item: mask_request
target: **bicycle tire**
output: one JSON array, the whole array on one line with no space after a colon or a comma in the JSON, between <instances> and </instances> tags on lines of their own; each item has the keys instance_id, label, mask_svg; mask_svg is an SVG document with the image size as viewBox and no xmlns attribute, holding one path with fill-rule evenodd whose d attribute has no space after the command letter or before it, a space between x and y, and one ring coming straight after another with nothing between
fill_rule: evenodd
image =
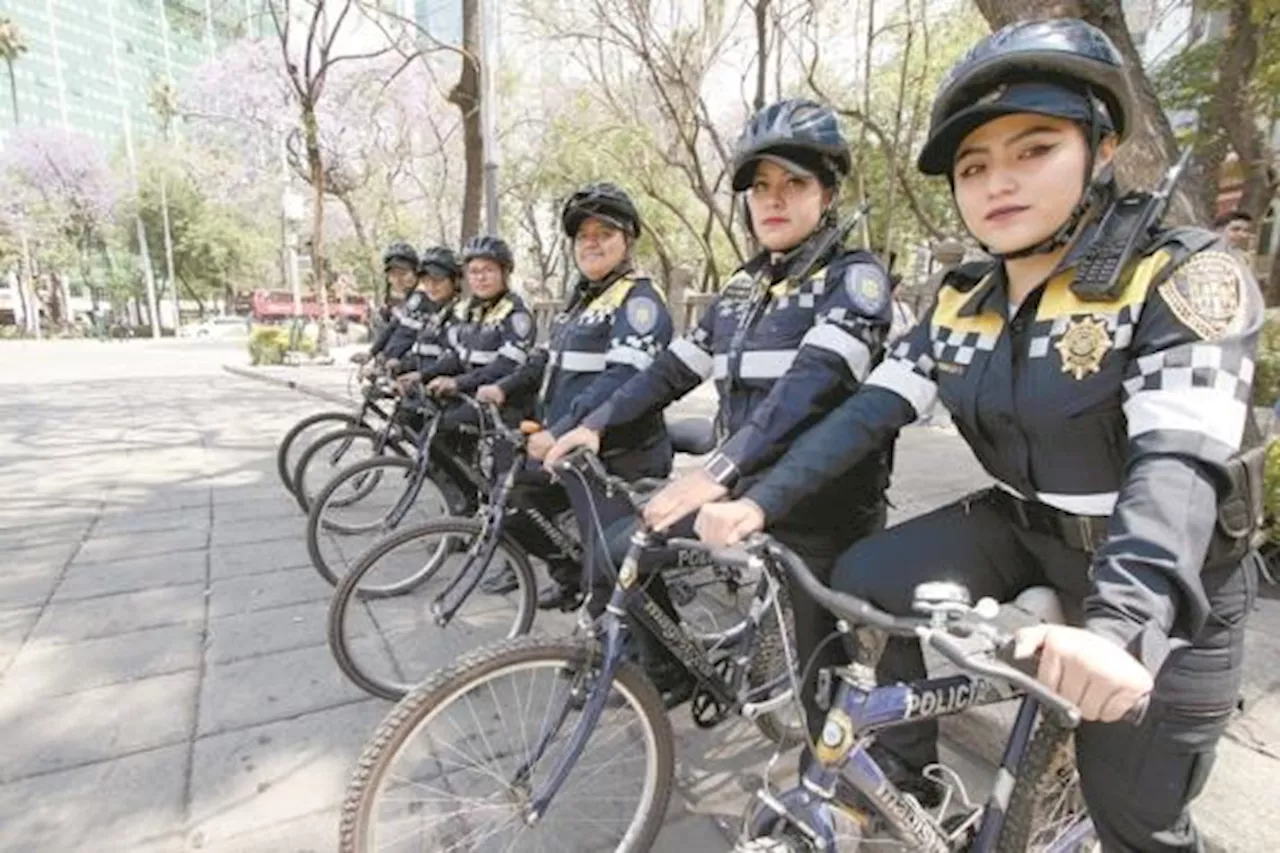
<instances>
[{"instance_id":1,"label":"bicycle tire","mask_svg":"<svg viewBox=\"0 0 1280 853\"><path fill-rule=\"evenodd\" d=\"M1052 794L1061 781L1058 774L1069 774L1068 789L1074 786L1077 801L1085 818L1088 814L1079 787L1079 777L1075 767L1072 733L1047 715L1042 715L1039 725L1019 763L1001 833L997 842L997 853L1021 853L1042 848L1029 846L1034 833L1044 826L1045 818L1037 807L1045 794Z\"/></svg>"},{"instance_id":2,"label":"bicycle tire","mask_svg":"<svg viewBox=\"0 0 1280 853\"><path fill-rule=\"evenodd\" d=\"M465 694L467 687L503 670L541 662L563 662L578 669L599 664L600 648L594 641L528 636L496 643L464 656L456 665L443 669L406 696L379 726L360 757L344 800L340 825L340 853L368 853L364 842L381 783L397 754L422 723L454 697ZM630 843L616 848L621 853L639 853L650 849L660 829L669 803L674 779L674 741L669 718L659 694L635 663L623 663L616 674L615 686L630 694L651 735L654 757L652 774L653 794Z\"/></svg>"},{"instance_id":3,"label":"bicycle tire","mask_svg":"<svg viewBox=\"0 0 1280 853\"><path fill-rule=\"evenodd\" d=\"M294 472L293 480L295 485L294 496L303 513L310 513L313 496L307 493L308 475L312 462L317 460L323 450L333 449L336 444L345 441L367 442L371 447L376 444L380 433L366 427L352 427L325 434L312 443L300 456ZM332 479L331 475L323 479L322 486ZM403 457L403 452L395 454ZM355 463L350 461L346 467ZM364 461L362 458L354 461Z\"/></svg>"},{"instance_id":4,"label":"bicycle tire","mask_svg":"<svg viewBox=\"0 0 1280 853\"><path fill-rule=\"evenodd\" d=\"M786 672L787 658L781 633L778 629L775 608L770 606L760 625L759 631L754 639L748 666L747 681L749 687L759 687L777 679L778 675ZM788 723L783 716L784 711L774 711L756 717L752 722L763 736L783 749L789 749L805 741L808 734L802 714L798 724ZM779 584L778 591L781 601L788 635L794 637L794 614L791 607L789 591L785 585Z\"/></svg>"},{"instance_id":5,"label":"bicycle tire","mask_svg":"<svg viewBox=\"0 0 1280 853\"><path fill-rule=\"evenodd\" d=\"M279 479L289 493L296 496L296 486L293 477L296 461L290 462L289 455L293 444L303 432L317 424L328 421L344 423L348 427L356 427L361 423L356 416L346 412L321 412L302 419L287 431L280 441L276 455L276 468Z\"/></svg>"},{"instance_id":6,"label":"bicycle tire","mask_svg":"<svg viewBox=\"0 0 1280 853\"><path fill-rule=\"evenodd\" d=\"M423 524L397 531L381 540L363 556L355 568L342 579L330 603L327 622L329 646L340 669L351 681L367 693L387 700L398 701L409 693L409 688L372 674L360 666L348 645L346 627L351 605L367 598L380 598L393 596L423 582L438 572L443 563L439 561L408 581L387 588L361 589L361 580L374 569L381 558L413 539L434 535L477 536L484 528L479 520L446 517L429 521ZM499 543L517 577L520 601L516 619L507 638L527 634L535 619L537 590L535 573L525 552L508 536L504 535ZM471 594L486 594L477 588Z\"/></svg>"}]
</instances>

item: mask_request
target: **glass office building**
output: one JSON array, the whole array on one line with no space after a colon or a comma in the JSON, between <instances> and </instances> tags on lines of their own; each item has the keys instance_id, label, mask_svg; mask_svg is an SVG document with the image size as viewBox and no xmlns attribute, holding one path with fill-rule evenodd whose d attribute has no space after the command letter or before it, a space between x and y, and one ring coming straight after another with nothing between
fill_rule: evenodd
<instances>
[{"instance_id":1,"label":"glass office building","mask_svg":"<svg viewBox=\"0 0 1280 853\"><path fill-rule=\"evenodd\" d=\"M28 50L13 63L18 111L23 126L64 127L113 149L123 138L123 117L126 107L136 136L158 132L158 118L148 105L149 96L169 72L179 85L193 69L208 59L216 48L245 31L247 19L260 4L255 0L0 0L0 14L15 21ZM15 122L6 69L0 64L3 85L0 90L0 146L14 133Z\"/></svg>"}]
</instances>

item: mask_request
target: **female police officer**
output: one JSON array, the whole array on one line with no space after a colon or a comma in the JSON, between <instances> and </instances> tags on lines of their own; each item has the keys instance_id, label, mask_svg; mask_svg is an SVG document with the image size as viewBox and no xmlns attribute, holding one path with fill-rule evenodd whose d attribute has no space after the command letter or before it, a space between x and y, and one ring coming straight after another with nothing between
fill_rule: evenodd
<instances>
[{"instance_id":1,"label":"female police officer","mask_svg":"<svg viewBox=\"0 0 1280 853\"><path fill-rule=\"evenodd\" d=\"M724 439L706 467L668 486L648 503L645 520L662 530L664 509L680 494L732 479L751 480L781 455L791 441L854 390L880 358L889 323L890 292L886 272L870 253L847 250L839 244L835 208L838 185L851 169L850 155L833 111L810 101L788 100L770 105L750 119L736 147L732 187L745 195L749 222L764 249L732 277L698 325L585 419L582 426L562 437L548 457L549 462L576 446L599 447L599 432L656 413L713 375L720 396L719 429ZM888 460L877 453L786 515L778 534L821 570L851 541L884 526ZM805 658L833 628L833 619L797 591L793 593L797 642ZM689 685L681 669L652 654L645 663L671 704L689 695ZM648 588L662 600L662 588L656 581ZM625 548L626 534L610 537Z\"/></svg>"},{"instance_id":2,"label":"female police officer","mask_svg":"<svg viewBox=\"0 0 1280 853\"><path fill-rule=\"evenodd\" d=\"M1115 253L1142 218L1143 198L1118 206L1110 166L1113 150L1135 117L1121 59L1105 35L1083 22L1071 19L1012 25L982 40L952 72L935 102L929 139L918 160L922 172L948 175L964 224L996 259L981 270L963 266L943 285L932 308L853 397L793 445L785 457L738 502L703 507L697 526L706 539L724 544L785 516L788 509L941 399L997 486L856 545L839 559L832 584L896 613L909 613L913 588L925 580L958 580L978 596L1008 600L1032 584L1051 584L1082 627L1042 626L1018 633L1019 655L1040 651L1039 680L1079 706L1086 721L1075 738L1083 790L1104 850L1199 850L1186 805L1202 788L1239 690L1243 624L1257 580L1245 523L1228 511L1241 505L1242 442L1250 433L1249 391L1262 302L1255 282L1212 234L1195 229L1138 231L1140 247L1116 276ZM896 780L909 780L924 802L938 794L915 776L937 757L935 728L915 725L892 729L879 738L877 757ZM911 680L925 673L918 642L895 639L880 658L880 680ZM1140 726L1116 721L1148 701ZM1081 226L1105 210L1114 215L1082 233Z\"/></svg>"},{"instance_id":3,"label":"female police officer","mask_svg":"<svg viewBox=\"0 0 1280 853\"><path fill-rule=\"evenodd\" d=\"M501 404L535 394L534 417L545 429L529 437L528 452L540 467L523 473L509 500L519 511L509 517L508 528L524 546L546 561L553 583L539 598L540 608L572 608L579 602L582 567L563 547L564 539L555 532L552 520L570 506L565 490L540 468L541 459L557 438L574 428L622 385L653 362L655 356L670 344L673 325L662 294L649 279L634 272L632 254L641 229L640 214L629 196L615 184L595 182L572 194L563 208L561 222L565 234L571 242L579 277L563 313L556 318L548 346L534 353L527 365L496 384L481 387L476 396ZM660 411L606 432L602 457L610 471L629 480L645 477L665 477L670 473L672 452ZM515 587L514 573L503 573L486 582L486 591L505 592Z\"/></svg>"}]
</instances>

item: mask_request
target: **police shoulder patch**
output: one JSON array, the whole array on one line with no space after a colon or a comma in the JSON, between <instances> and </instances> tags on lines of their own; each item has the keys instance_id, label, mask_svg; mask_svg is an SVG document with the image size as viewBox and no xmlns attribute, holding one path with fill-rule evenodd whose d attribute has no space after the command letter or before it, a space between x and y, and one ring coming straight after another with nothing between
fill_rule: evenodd
<instances>
[{"instance_id":1,"label":"police shoulder patch","mask_svg":"<svg viewBox=\"0 0 1280 853\"><path fill-rule=\"evenodd\" d=\"M531 317L527 312L521 311L516 311L510 315L512 328L516 335L521 338L528 337L532 330L533 326L533 322Z\"/></svg>"},{"instance_id":2,"label":"police shoulder patch","mask_svg":"<svg viewBox=\"0 0 1280 853\"><path fill-rule=\"evenodd\" d=\"M1179 265L1171 277L1160 286L1161 295L1173 314L1185 325L1205 340L1217 340L1238 326L1243 317L1243 293L1245 285L1245 275L1236 259L1225 251L1204 251L1196 254Z\"/></svg>"},{"instance_id":3,"label":"police shoulder patch","mask_svg":"<svg viewBox=\"0 0 1280 853\"><path fill-rule=\"evenodd\" d=\"M625 314L628 323L636 334L641 335L649 334L657 325L659 314L659 308L654 299L645 295L631 297L626 303Z\"/></svg>"},{"instance_id":4,"label":"police shoulder patch","mask_svg":"<svg viewBox=\"0 0 1280 853\"><path fill-rule=\"evenodd\" d=\"M855 308L861 313L872 316L879 315L888 304L890 293L888 283L878 269L869 265L855 263L846 269L844 275L844 283L847 293Z\"/></svg>"}]
</instances>

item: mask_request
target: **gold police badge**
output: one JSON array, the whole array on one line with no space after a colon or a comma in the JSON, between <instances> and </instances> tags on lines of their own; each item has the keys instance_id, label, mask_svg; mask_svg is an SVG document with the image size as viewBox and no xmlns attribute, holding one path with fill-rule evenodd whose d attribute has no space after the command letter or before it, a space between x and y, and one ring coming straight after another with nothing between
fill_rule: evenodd
<instances>
[{"instance_id":1,"label":"gold police badge","mask_svg":"<svg viewBox=\"0 0 1280 853\"><path fill-rule=\"evenodd\" d=\"M1073 375L1076 380L1080 380L1089 374L1098 372L1103 358L1113 344L1105 321L1091 317L1084 317L1070 322L1055 347L1059 351L1062 361L1062 371Z\"/></svg>"}]
</instances>

